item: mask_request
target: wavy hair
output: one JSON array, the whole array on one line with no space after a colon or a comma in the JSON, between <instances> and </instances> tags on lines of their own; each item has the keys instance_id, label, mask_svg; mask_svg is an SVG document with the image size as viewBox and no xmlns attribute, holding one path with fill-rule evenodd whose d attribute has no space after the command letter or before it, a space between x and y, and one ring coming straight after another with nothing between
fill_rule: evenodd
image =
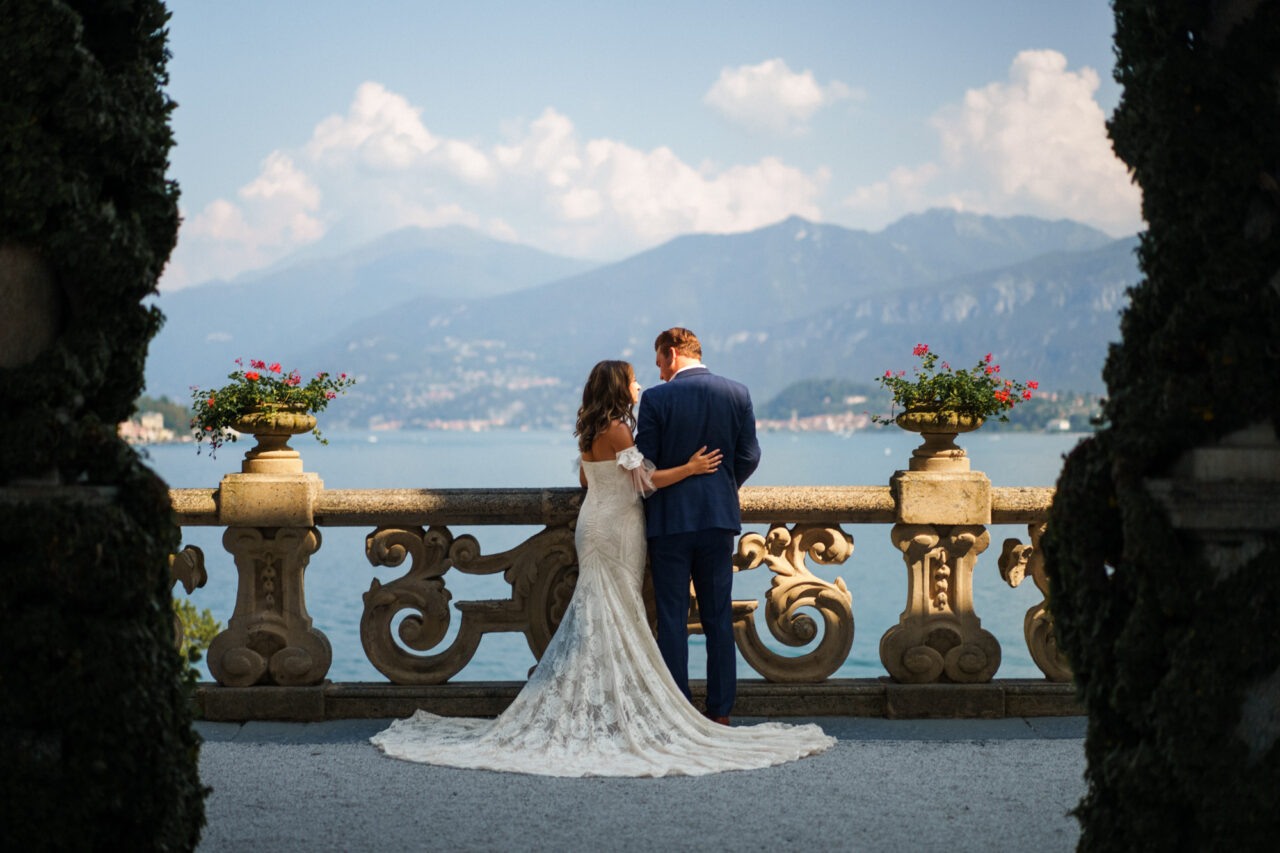
<instances>
[{"instance_id":1,"label":"wavy hair","mask_svg":"<svg viewBox=\"0 0 1280 853\"><path fill-rule=\"evenodd\" d=\"M606 431L613 421L620 420L632 431L635 427L631 384L634 378L634 370L631 364L625 361L606 360L598 363L592 368L583 390L582 404L578 411L574 434L578 439L578 445L581 452L588 452L597 437Z\"/></svg>"}]
</instances>

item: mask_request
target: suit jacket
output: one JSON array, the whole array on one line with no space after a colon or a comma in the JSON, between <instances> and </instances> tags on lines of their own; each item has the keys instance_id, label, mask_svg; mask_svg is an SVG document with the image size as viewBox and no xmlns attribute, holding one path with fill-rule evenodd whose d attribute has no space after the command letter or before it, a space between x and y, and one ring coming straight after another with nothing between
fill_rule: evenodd
<instances>
[{"instance_id":1,"label":"suit jacket","mask_svg":"<svg viewBox=\"0 0 1280 853\"><path fill-rule=\"evenodd\" d=\"M690 477L658 490L645 501L647 537L715 529L741 532L740 510L737 491L759 464L760 450L756 437L754 413L748 390L743 385L699 367L680 372L665 384L643 391L637 418L636 444L641 453L660 469L681 466L702 446L723 451L723 462L714 474Z\"/></svg>"}]
</instances>

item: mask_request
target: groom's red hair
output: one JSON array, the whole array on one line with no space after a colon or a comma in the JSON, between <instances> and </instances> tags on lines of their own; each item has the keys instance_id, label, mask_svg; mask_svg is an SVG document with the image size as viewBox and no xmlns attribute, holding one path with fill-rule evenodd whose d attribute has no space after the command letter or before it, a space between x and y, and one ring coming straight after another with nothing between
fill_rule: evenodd
<instances>
[{"instance_id":1,"label":"groom's red hair","mask_svg":"<svg viewBox=\"0 0 1280 853\"><path fill-rule=\"evenodd\" d=\"M669 348L674 347L679 355L700 360L702 353L700 343L697 337L691 330L680 327L675 327L660 333L655 342L655 352L664 352Z\"/></svg>"}]
</instances>

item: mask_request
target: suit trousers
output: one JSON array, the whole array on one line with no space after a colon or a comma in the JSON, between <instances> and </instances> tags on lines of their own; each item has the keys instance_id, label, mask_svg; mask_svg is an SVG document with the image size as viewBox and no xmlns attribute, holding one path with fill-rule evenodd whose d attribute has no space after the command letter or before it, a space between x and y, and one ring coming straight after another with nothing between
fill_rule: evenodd
<instances>
[{"instance_id":1,"label":"suit trousers","mask_svg":"<svg viewBox=\"0 0 1280 853\"><path fill-rule=\"evenodd\" d=\"M736 533L727 530L710 529L650 538L648 542L657 616L659 650L678 687L688 699L691 695L688 683L688 636L687 621L690 605L689 586L692 579L707 648L707 715L714 717L728 716L736 697L736 650L732 627L732 556Z\"/></svg>"}]
</instances>

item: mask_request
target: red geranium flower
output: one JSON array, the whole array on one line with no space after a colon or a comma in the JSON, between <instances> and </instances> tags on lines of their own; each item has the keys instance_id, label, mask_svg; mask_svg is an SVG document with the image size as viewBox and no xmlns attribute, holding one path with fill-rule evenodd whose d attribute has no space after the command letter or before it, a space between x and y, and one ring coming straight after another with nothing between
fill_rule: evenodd
<instances>
[{"instance_id":1,"label":"red geranium flower","mask_svg":"<svg viewBox=\"0 0 1280 853\"><path fill-rule=\"evenodd\" d=\"M251 381L255 381L260 378L260 374L255 371L250 371L245 374L245 378Z\"/></svg>"}]
</instances>

